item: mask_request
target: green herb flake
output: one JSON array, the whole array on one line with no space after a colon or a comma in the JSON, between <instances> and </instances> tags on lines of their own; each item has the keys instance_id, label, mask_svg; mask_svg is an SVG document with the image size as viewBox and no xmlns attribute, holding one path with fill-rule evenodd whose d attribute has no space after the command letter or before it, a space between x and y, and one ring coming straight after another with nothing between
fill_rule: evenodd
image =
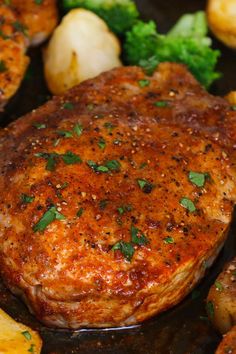
<instances>
[{"instance_id":1,"label":"green herb flake","mask_svg":"<svg viewBox=\"0 0 236 354\"><path fill-rule=\"evenodd\" d=\"M116 126L110 122L105 122L104 125L104 127L110 132L108 133L112 132L112 131Z\"/></svg>"},{"instance_id":2,"label":"green herb flake","mask_svg":"<svg viewBox=\"0 0 236 354\"><path fill-rule=\"evenodd\" d=\"M85 210L81 207L77 212L76 215L77 217L81 217L84 211Z\"/></svg>"},{"instance_id":3,"label":"green herb flake","mask_svg":"<svg viewBox=\"0 0 236 354\"><path fill-rule=\"evenodd\" d=\"M144 179L138 179L137 182L141 190L146 194L147 194L151 193L154 187L154 185L148 181Z\"/></svg>"},{"instance_id":4,"label":"green herb flake","mask_svg":"<svg viewBox=\"0 0 236 354\"><path fill-rule=\"evenodd\" d=\"M120 171L121 163L120 165L119 161L115 160L109 160L111 161L107 161L105 164L106 167L111 171Z\"/></svg>"},{"instance_id":5,"label":"green herb flake","mask_svg":"<svg viewBox=\"0 0 236 354\"><path fill-rule=\"evenodd\" d=\"M231 110L236 111L236 105L232 105L234 106L231 106Z\"/></svg>"},{"instance_id":6,"label":"green herb flake","mask_svg":"<svg viewBox=\"0 0 236 354\"><path fill-rule=\"evenodd\" d=\"M34 0L35 4L40 5L43 3L43 0Z\"/></svg>"},{"instance_id":7,"label":"green herb flake","mask_svg":"<svg viewBox=\"0 0 236 354\"><path fill-rule=\"evenodd\" d=\"M54 171L56 167L57 162L57 158L60 156L56 153L36 153L35 156L40 158L44 158L47 162L46 166L46 170L50 171Z\"/></svg>"},{"instance_id":8,"label":"green herb flake","mask_svg":"<svg viewBox=\"0 0 236 354\"><path fill-rule=\"evenodd\" d=\"M124 213L132 211L133 208L132 205L123 205L119 207L118 206L117 210L120 215L123 215Z\"/></svg>"},{"instance_id":9,"label":"green herb flake","mask_svg":"<svg viewBox=\"0 0 236 354\"><path fill-rule=\"evenodd\" d=\"M142 79L144 80L139 80L138 82L140 87L142 88L146 87L150 85L150 81L148 80Z\"/></svg>"},{"instance_id":10,"label":"green herb flake","mask_svg":"<svg viewBox=\"0 0 236 354\"><path fill-rule=\"evenodd\" d=\"M212 301L208 301L206 305L206 310L208 315L212 320L214 317L214 305Z\"/></svg>"},{"instance_id":11,"label":"green herb flake","mask_svg":"<svg viewBox=\"0 0 236 354\"><path fill-rule=\"evenodd\" d=\"M73 103L69 102L65 102L62 106L63 109L69 110L73 110L74 108L74 107Z\"/></svg>"},{"instance_id":12,"label":"green herb flake","mask_svg":"<svg viewBox=\"0 0 236 354\"><path fill-rule=\"evenodd\" d=\"M20 333L29 341L32 339L32 336L30 332L28 331L24 331Z\"/></svg>"},{"instance_id":13,"label":"green herb flake","mask_svg":"<svg viewBox=\"0 0 236 354\"><path fill-rule=\"evenodd\" d=\"M65 164L69 165L81 163L82 161L80 157L80 156L77 155L70 151L66 152L66 153L62 155L62 158Z\"/></svg>"},{"instance_id":14,"label":"green herb flake","mask_svg":"<svg viewBox=\"0 0 236 354\"><path fill-rule=\"evenodd\" d=\"M64 220L65 218L65 216L58 212L55 206L52 206L51 208L47 210L37 223L33 226L33 231L36 232L42 232L46 229L49 224L55 220Z\"/></svg>"},{"instance_id":15,"label":"green herb flake","mask_svg":"<svg viewBox=\"0 0 236 354\"><path fill-rule=\"evenodd\" d=\"M187 209L190 213L191 211L191 213L196 211L196 208L193 202L189 198L185 197L180 200L180 205Z\"/></svg>"},{"instance_id":16,"label":"green herb flake","mask_svg":"<svg viewBox=\"0 0 236 354\"><path fill-rule=\"evenodd\" d=\"M42 123L34 123L33 126L39 130L41 129L45 129L46 128L46 124Z\"/></svg>"},{"instance_id":17,"label":"green herb flake","mask_svg":"<svg viewBox=\"0 0 236 354\"><path fill-rule=\"evenodd\" d=\"M99 201L99 208L102 210L104 210L108 204L109 202L109 200L103 200Z\"/></svg>"},{"instance_id":18,"label":"green herb flake","mask_svg":"<svg viewBox=\"0 0 236 354\"><path fill-rule=\"evenodd\" d=\"M219 291L223 291L224 289L222 283L218 281L215 281L214 286L215 284L216 289Z\"/></svg>"},{"instance_id":19,"label":"green herb flake","mask_svg":"<svg viewBox=\"0 0 236 354\"><path fill-rule=\"evenodd\" d=\"M109 168L105 166L101 165L102 166L97 166L96 171L96 172L100 172L105 173L109 172Z\"/></svg>"},{"instance_id":20,"label":"green herb flake","mask_svg":"<svg viewBox=\"0 0 236 354\"><path fill-rule=\"evenodd\" d=\"M98 147L102 150L104 150L106 146L106 140L105 142L104 138L101 137L98 142Z\"/></svg>"},{"instance_id":21,"label":"green herb flake","mask_svg":"<svg viewBox=\"0 0 236 354\"><path fill-rule=\"evenodd\" d=\"M157 107L168 107L169 105L167 101L158 101L153 104Z\"/></svg>"},{"instance_id":22,"label":"green herb flake","mask_svg":"<svg viewBox=\"0 0 236 354\"><path fill-rule=\"evenodd\" d=\"M57 134L65 138L71 138L73 137L73 133L70 131L64 130L60 130L56 132Z\"/></svg>"},{"instance_id":23,"label":"green herb flake","mask_svg":"<svg viewBox=\"0 0 236 354\"><path fill-rule=\"evenodd\" d=\"M29 347L28 352L33 353L35 353L35 344L31 344L30 349Z\"/></svg>"},{"instance_id":24,"label":"green herb flake","mask_svg":"<svg viewBox=\"0 0 236 354\"><path fill-rule=\"evenodd\" d=\"M190 171L188 177L190 182L198 187L204 187L205 183L207 178L209 178L209 174L207 173L200 173L198 172Z\"/></svg>"},{"instance_id":25,"label":"green herb flake","mask_svg":"<svg viewBox=\"0 0 236 354\"><path fill-rule=\"evenodd\" d=\"M142 233L139 229L132 225L131 228L131 238L133 243L139 245L144 245L148 243L149 243L149 242L145 235L143 234Z\"/></svg>"},{"instance_id":26,"label":"green herb flake","mask_svg":"<svg viewBox=\"0 0 236 354\"><path fill-rule=\"evenodd\" d=\"M34 196L30 196L22 193L20 196L21 202L24 204L28 204L33 202L35 198Z\"/></svg>"},{"instance_id":27,"label":"green herb flake","mask_svg":"<svg viewBox=\"0 0 236 354\"><path fill-rule=\"evenodd\" d=\"M164 239L164 243L167 244L173 244L174 242L174 238L169 236L165 238Z\"/></svg>"},{"instance_id":28,"label":"green herb flake","mask_svg":"<svg viewBox=\"0 0 236 354\"><path fill-rule=\"evenodd\" d=\"M18 21L15 21L12 25L15 30L24 34L25 35L27 35L27 27L23 25L23 24Z\"/></svg>"},{"instance_id":29,"label":"green herb flake","mask_svg":"<svg viewBox=\"0 0 236 354\"><path fill-rule=\"evenodd\" d=\"M83 131L83 126L79 123L77 123L74 127L74 129L73 129L77 136L80 137Z\"/></svg>"},{"instance_id":30,"label":"green herb flake","mask_svg":"<svg viewBox=\"0 0 236 354\"><path fill-rule=\"evenodd\" d=\"M139 169L144 169L148 164L145 162L144 162L140 164Z\"/></svg>"},{"instance_id":31,"label":"green herb flake","mask_svg":"<svg viewBox=\"0 0 236 354\"><path fill-rule=\"evenodd\" d=\"M122 251L121 252L124 256L126 260L130 262L131 261L134 254L134 248L132 244L124 241L119 241L121 242L116 243L112 248L113 251L118 250Z\"/></svg>"},{"instance_id":32,"label":"green herb flake","mask_svg":"<svg viewBox=\"0 0 236 354\"><path fill-rule=\"evenodd\" d=\"M5 61L1 60L0 61L0 73L6 72L7 71L7 67L5 63Z\"/></svg>"}]
</instances>

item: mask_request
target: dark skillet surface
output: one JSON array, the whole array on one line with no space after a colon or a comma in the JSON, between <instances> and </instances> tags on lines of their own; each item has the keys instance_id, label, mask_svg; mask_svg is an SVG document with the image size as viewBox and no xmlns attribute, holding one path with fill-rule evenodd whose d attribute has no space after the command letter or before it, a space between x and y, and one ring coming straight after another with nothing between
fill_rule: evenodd
<instances>
[{"instance_id":1,"label":"dark skillet surface","mask_svg":"<svg viewBox=\"0 0 236 354\"><path fill-rule=\"evenodd\" d=\"M135 328L115 330L82 330L75 332L50 330L42 326L31 316L22 302L9 293L0 282L0 306L16 319L40 331L44 344L42 353L70 354L74 353L93 354L97 353L108 354L142 354L213 354L220 338L207 320L205 310L205 301L209 288L225 263L236 254L236 214L231 226L228 239L218 259L199 286L181 304L170 310ZM20 90L8 105L5 112L0 114L0 125L4 126L11 121L24 114L46 101L50 96L45 86L42 69L41 54L41 49L35 49L30 54L32 60L29 70ZM138 0L138 4L144 19L154 19L157 23L159 31L165 33L183 13L204 9L206 1L200 0L152 0ZM236 88L236 72L234 68L236 60L236 54L215 40L214 45L222 51L219 67L224 76L212 87L211 92L215 94L222 95Z\"/></svg>"}]
</instances>

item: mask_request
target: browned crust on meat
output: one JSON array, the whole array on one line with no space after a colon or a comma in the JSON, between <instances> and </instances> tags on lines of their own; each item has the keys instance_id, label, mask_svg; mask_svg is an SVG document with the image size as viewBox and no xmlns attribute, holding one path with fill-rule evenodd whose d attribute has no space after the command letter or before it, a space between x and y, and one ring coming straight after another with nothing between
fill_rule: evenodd
<instances>
[{"instance_id":1,"label":"browned crust on meat","mask_svg":"<svg viewBox=\"0 0 236 354\"><path fill-rule=\"evenodd\" d=\"M176 304L188 293L204 274L206 268L213 262L224 242L231 218L235 197L235 181L234 160L228 156L234 153L232 142L234 134L235 114L224 99L212 97L204 91L182 65L164 63L160 65L153 78L146 77L141 69L133 67L114 69L73 89L65 96L57 97L42 107L7 127L0 137L0 168L2 172L0 183L1 196L0 205L0 270L5 283L14 292L20 294L39 319L48 325L72 328L128 325L139 322ZM116 243L121 241L131 243L131 224L141 230L149 243L134 246L135 252L130 263L119 250L111 250ZM57 157L55 171L47 171L45 158L36 157L35 153L56 153L61 155L71 151L81 157L82 163L66 166L61 157ZM53 203L64 216L66 220L54 220L43 233L33 232L33 227ZM107 173L94 172L87 163L90 159L103 166L108 160L120 161L120 170ZM203 188L196 187L188 179L189 170L210 174ZM59 135L58 130L71 131L77 123L83 126L83 134L66 138ZM179 204L182 197L187 197L193 201L197 210L191 214ZM141 190L138 183L141 178L153 184L153 189ZM33 203L23 204L20 199L22 193L33 196ZM132 210L119 215L118 208L125 205L132 205ZM138 82L142 79L150 80L150 84L142 89ZM105 149L98 148L101 137L106 141ZM45 124L41 130L34 127L33 123ZM80 208L85 209L81 217L75 217ZM64 188L60 188L65 182L69 184ZM162 107L158 106L155 102L162 102ZM171 244L166 241L167 237L171 238Z\"/></svg>"}]
</instances>

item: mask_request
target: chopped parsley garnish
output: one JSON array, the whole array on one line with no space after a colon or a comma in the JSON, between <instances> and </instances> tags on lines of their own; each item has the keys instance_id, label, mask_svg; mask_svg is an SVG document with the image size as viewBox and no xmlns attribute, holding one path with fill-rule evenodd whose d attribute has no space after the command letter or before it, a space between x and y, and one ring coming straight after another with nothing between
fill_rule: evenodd
<instances>
[{"instance_id":1,"label":"chopped parsley garnish","mask_svg":"<svg viewBox=\"0 0 236 354\"><path fill-rule=\"evenodd\" d=\"M193 202L189 198L185 197L180 200L180 205L187 209L188 211L192 213L192 212L196 211L196 208Z\"/></svg>"},{"instance_id":2,"label":"chopped parsley garnish","mask_svg":"<svg viewBox=\"0 0 236 354\"><path fill-rule=\"evenodd\" d=\"M106 122L105 121L104 126L110 133L116 126L110 122Z\"/></svg>"},{"instance_id":3,"label":"chopped parsley garnish","mask_svg":"<svg viewBox=\"0 0 236 354\"><path fill-rule=\"evenodd\" d=\"M43 0L34 0L35 4L40 5L43 3Z\"/></svg>"},{"instance_id":4,"label":"chopped parsley garnish","mask_svg":"<svg viewBox=\"0 0 236 354\"><path fill-rule=\"evenodd\" d=\"M153 104L157 107L168 107L169 105L167 101L158 101Z\"/></svg>"},{"instance_id":5,"label":"chopped parsley garnish","mask_svg":"<svg viewBox=\"0 0 236 354\"><path fill-rule=\"evenodd\" d=\"M208 301L210 302L207 302L206 306L206 310L208 314L208 315L212 320L214 317L214 305L212 301Z\"/></svg>"},{"instance_id":6,"label":"chopped parsley garnish","mask_svg":"<svg viewBox=\"0 0 236 354\"><path fill-rule=\"evenodd\" d=\"M74 127L74 129L73 129L77 136L80 137L83 131L83 128L81 124L77 123Z\"/></svg>"},{"instance_id":7,"label":"chopped parsley garnish","mask_svg":"<svg viewBox=\"0 0 236 354\"><path fill-rule=\"evenodd\" d=\"M110 171L119 171L121 166L119 162L116 160L112 160L108 161L103 165L99 165L93 161L88 159L87 164L96 172L106 173Z\"/></svg>"},{"instance_id":8,"label":"chopped parsley garnish","mask_svg":"<svg viewBox=\"0 0 236 354\"><path fill-rule=\"evenodd\" d=\"M167 244L173 244L174 242L174 238L169 236L165 238L164 239L164 243Z\"/></svg>"},{"instance_id":9,"label":"chopped parsley garnish","mask_svg":"<svg viewBox=\"0 0 236 354\"><path fill-rule=\"evenodd\" d=\"M23 24L18 21L15 21L12 25L15 30L24 34L25 35L27 35L27 27L23 25Z\"/></svg>"},{"instance_id":10,"label":"chopped parsley garnish","mask_svg":"<svg viewBox=\"0 0 236 354\"><path fill-rule=\"evenodd\" d=\"M139 167L139 169L144 169L147 165L147 163L145 162L143 163L141 163Z\"/></svg>"},{"instance_id":11,"label":"chopped parsley garnish","mask_svg":"<svg viewBox=\"0 0 236 354\"><path fill-rule=\"evenodd\" d=\"M218 281L215 281L215 286L218 291L223 291L224 288L223 287L222 283Z\"/></svg>"},{"instance_id":12,"label":"chopped parsley garnish","mask_svg":"<svg viewBox=\"0 0 236 354\"><path fill-rule=\"evenodd\" d=\"M144 80L139 80L138 82L140 87L142 88L146 87L150 85L150 81L148 80L142 79Z\"/></svg>"},{"instance_id":13,"label":"chopped parsley garnish","mask_svg":"<svg viewBox=\"0 0 236 354\"><path fill-rule=\"evenodd\" d=\"M134 248L132 244L124 241L119 241L121 242L116 243L112 248L113 251L118 250L122 251L121 252L128 261L130 262L134 254Z\"/></svg>"},{"instance_id":14,"label":"chopped parsley garnish","mask_svg":"<svg viewBox=\"0 0 236 354\"><path fill-rule=\"evenodd\" d=\"M80 156L77 155L70 151L66 152L66 153L62 155L62 158L65 164L69 165L74 164L81 163L82 161L80 157Z\"/></svg>"},{"instance_id":15,"label":"chopped parsley garnish","mask_svg":"<svg viewBox=\"0 0 236 354\"><path fill-rule=\"evenodd\" d=\"M40 219L33 227L33 231L35 232L40 231L38 232L43 232L47 227L49 224L55 220L64 220L65 218L65 216L58 212L55 206L51 206Z\"/></svg>"},{"instance_id":16,"label":"chopped parsley garnish","mask_svg":"<svg viewBox=\"0 0 236 354\"><path fill-rule=\"evenodd\" d=\"M202 173L191 171L190 170L188 177L191 183L197 186L198 187L203 187L205 184L207 178L209 178L209 174L207 173Z\"/></svg>"},{"instance_id":17,"label":"chopped parsley garnish","mask_svg":"<svg viewBox=\"0 0 236 354\"><path fill-rule=\"evenodd\" d=\"M47 162L46 166L46 170L50 171L54 171L56 167L57 161L57 157L58 159L59 154L55 153L36 153L35 156L38 157L44 158Z\"/></svg>"},{"instance_id":18,"label":"chopped parsley garnish","mask_svg":"<svg viewBox=\"0 0 236 354\"><path fill-rule=\"evenodd\" d=\"M123 205L119 207L118 206L117 210L121 216L122 215L124 214L124 213L132 211L133 208L132 205Z\"/></svg>"},{"instance_id":19,"label":"chopped parsley garnish","mask_svg":"<svg viewBox=\"0 0 236 354\"><path fill-rule=\"evenodd\" d=\"M64 182L61 186L60 189L62 190L66 188L69 184L68 182Z\"/></svg>"},{"instance_id":20,"label":"chopped parsley garnish","mask_svg":"<svg viewBox=\"0 0 236 354\"><path fill-rule=\"evenodd\" d=\"M131 238L133 243L139 245L143 245L149 243L149 242L145 235L143 234L142 233L139 229L132 225L131 228Z\"/></svg>"},{"instance_id":21,"label":"chopped parsley garnish","mask_svg":"<svg viewBox=\"0 0 236 354\"><path fill-rule=\"evenodd\" d=\"M33 353L35 353L35 344L31 344L30 349L29 347L28 352Z\"/></svg>"},{"instance_id":22,"label":"chopped parsley garnish","mask_svg":"<svg viewBox=\"0 0 236 354\"><path fill-rule=\"evenodd\" d=\"M73 137L73 133L70 131L63 130L59 130L58 132L57 130L57 134L61 136L66 138L70 138Z\"/></svg>"},{"instance_id":23,"label":"chopped parsley garnish","mask_svg":"<svg viewBox=\"0 0 236 354\"><path fill-rule=\"evenodd\" d=\"M121 166L119 162L120 161L114 160L109 160L111 161L107 161L105 164L106 167L111 171L119 171Z\"/></svg>"},{"instance_id":24,"label":"chopped parsley garnish","mask_svg":"<svg viewBox=\"0 0 236 354\"><path fill-rule=\"evenodd\" d=\"M84 211L85 210L81 207L76 214L77 217L81 217Z\"/></svg>"},{"instance_id":25,"label":"chopped parsley garnish","mask_svg":"<svg viewBox=\"0 0 236 354\"><path fill-rule=\"evenodd\" d=\"M102 150L104 150L106 146L106 141L101 137L98 142L98 147Z\"/></svg>"},{"instance_id":26,"label":"chopped parsley garnish","mask_svg":"<svg viewBox=\"0 0 236 354\"><path fill-rule=\"evenodd\" d=\"M41 129L45 129L46 128L46 124L42 123L34 123L33 126L38 129L40 130Z\"/></svg>"},{"instance_id":27,"label":"chopped parsley garnish","mask_svg":"<svg viewBox=\"0 0 236 354\"><path fill-rule=\"evenodd\" d=\"M6 71L7 71L7 67L5 63L5 61L1 60L0 61L0 73L2 73Z\"/></svg>"},{"instance_id":28,"label":"chopped parsley garnish","mask_svg":"<svg viewBox=\"0 0 236 354\"><path fill-rule=\"evenodd\" d=\"M73 110L74 106L73 103L69 102L65 102L62 107L63 108L69 110Z\"/></svg>"},{"instance_id":29,"label":"chopped parsley garnish","mask_svg":"<svg viewBox=\"0 0 236 354\"><path fill-rule=\"evenodd\" d=\"M147 194L151 193L154 187L154 185L148 181L144 179L138 179L137 182L142 191Z\"/></svg>"},{"instance_id":30,"label":"chopped parsley garnish","mask_svg":"<svg viewBox=\"0 0 236 354\"><path fill-rule=\"evenodd\" d=\"M22 203L24 204L28 204L33 202L35 198L34 196L30 196L25 194L21 194L20 198Z\"/></svg>"},{"instance_id":31,"label":"chopped parsley garnish","mask_svg":"<svg viewBox=\"0 0 236 354\"><path fill-rule=\"evenodd\" d=\"M30 332L28 331L24 331L20 333L29 341L32 339L32 336Z\"/></svg>"},{"instance_id":32,"label":"chopped parsley garnish","mask_svg":"<svg viewBox=\"0 0 236 354\"><path fill-rule=\"evenodd\" d=\"M158 64L158 60L157 60L156 56L153 56L147 59L144 59L140 60L139 64L143 69L146 74L146 75L150 76L153 75L154 71L155 71Z\"/></svg>"},{"instance_id":33,"label":"chopped parsley garnish","mask_svg":"<svg viewBox=\"0 0 236 354\"><path fill-rule=\"evenodd\" d=\"M109 202L109 200L102 200L100 201L99 202L99 208L102 210L104 210Z\"/></svg>"}]
</instances>

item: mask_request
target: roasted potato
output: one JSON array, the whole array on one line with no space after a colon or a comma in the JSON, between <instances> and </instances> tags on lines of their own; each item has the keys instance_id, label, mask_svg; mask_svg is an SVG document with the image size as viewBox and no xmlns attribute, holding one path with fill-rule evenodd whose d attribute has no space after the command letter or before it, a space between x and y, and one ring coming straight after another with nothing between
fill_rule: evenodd
<instances>
[{"instance_id":1,"label":"roasted potato","mask_svg":"<svg viewBox=\"0 0 236 354\"><path fill-rule=\"evenodd\" d=\"M231 326L236 325L236 256L225 268L220 274L211 288L207 300L207 309L208 315L210 319L216 328L223 334L230 330Z\"/></svg>"},{"instance_id":2,"label":"roasted potato","mask_svg":"<svg viewBox=\"0 0 236 354\"><path fill-rule=\"evenodd\" d=\"M236 354L236 326L235 326L225 335L224 335L223 339L218 347L216 352L214 353L217 354Z\"/></svg>"},{"instance_id":3,"label":"roasted potato","mask_svg":"<svg viewBox=\"0 0 236 354\"><path fill-rule=\"evenodd\" d=\"M28 327L22 324L15 321L9 316L1 309L0 310L0 354L25 354L29 353L40 354L42 346L42 342L38 334L34 331Z\"/></svg>"},{"instance_id":4,"label":"roasted potato","mask_svg":"<svg viewBox=\"0 0 236 354\"><path fill-rule=\"evenodd\" d=\"M236 0L208 0L207 9L207 15L209 26L216 37L228 46L232 48L236 48Z\"/></svg>"},{"instance_id":5,"label":"roasted potato","mask_svg":"<svg viewBox=\"0 0 236 354\"><path fill-rule=\"evenodd\" d=\"M44 53L44 71L48 86L51 92L55 94L61 94L69 88L89 78L95 77L102 72L121 65L119 57L121 51L119 42L115 35L110 32L105 22L92 12L82 9L76 9L71 11L63 18L62 22L56 29L51 39L47 48Z\"/></svg>"}]
</instances>

